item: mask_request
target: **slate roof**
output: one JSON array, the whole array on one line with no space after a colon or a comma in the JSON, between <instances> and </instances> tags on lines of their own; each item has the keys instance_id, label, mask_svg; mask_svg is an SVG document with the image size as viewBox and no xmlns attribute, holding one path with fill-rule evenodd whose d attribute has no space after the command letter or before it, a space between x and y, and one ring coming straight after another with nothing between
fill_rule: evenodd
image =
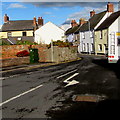
<instances>
[{"instance_id":1,"label":"slate roof","mask_svg":"<svg viewBox=\"0 0 120 120\"><path fill-rule=\"evenodd\" d=\"M80 25L76 26L77 27L70 28L67 30L65 34L68 35L66 34L79 33L79 31L83 32L84 31L89 31L89 24L90 24L90 30L93 30L95 26L99 23L102 18L103 18L107 11L103 11L103 12L96 14L88 20L90 21L84 24L80 27ZM89 22L90 22L90 23L89 23Z\"/></svg>"},{"instance_id":2,"label":"slate roof","mask_svg":"<svg viewBox=\"0 0 120 120\"><path fill-rule=\"evenodd\" d=\"M120 11L118 11L113 13L107 18L106 19L96 30L96 31L104 29L106 29L117 19L120 15Z\"/></svg>"},{"instance_id":3,"label":"slate roof","mask_svg":"<svg viewBox=\"0 0 120 120\"><path fill-rule=\"evenodd\" d=\"M99 23L102 18L103 18L107 11L103 11L103 12L96 14L92 17L90 18L88 22L84 24L80 27L79 31L84 32L85 31L89 31L89 27L90 25L90 30L93 30L98 23Z\"/></svg>"},{"instance_id":4,"label":"slate roof","mask_svg":"<svg viewBox=\"0 0 120 120\"><path fill-rule=\"evenodd\" d=\"M2 27L2 31L20 31L23 30L21 31L26 30L33 30L34 28L33 24L33 20L20 20L16 21L10 21L6 23L4 23Z\"/></svg>"},{"instance_id":5,"label":"slate roof","mask_svg":"<svg viewBox=\"0 0 120 120\"><path fill-rule=\"evenodd\" d=\"M79 33L79 31L76 31L79 29L80 25L76 26L72 28L72 27L68 29L65 33L65 35L71 34L74 33Z\"/></svg>"}]
</instances>

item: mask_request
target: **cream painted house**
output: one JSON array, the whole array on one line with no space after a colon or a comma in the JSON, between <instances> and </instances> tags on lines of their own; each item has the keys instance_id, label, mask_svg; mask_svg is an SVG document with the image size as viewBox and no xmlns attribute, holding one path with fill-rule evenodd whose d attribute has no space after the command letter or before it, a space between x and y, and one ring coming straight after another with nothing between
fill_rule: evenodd
<instances>
[{"instance_id":1,"label":"cream painted house","mask_svg":"<svg viewBox=\"0 0 120 120\"><path fill-rule=\"evenodd\" d=\"M51 42L51 40L56 41L58 40L65 41L65 34L64 36L65 31L51 22L48 22L41 27L35 31L35 37L34 42L38 43L39 44L50 44Z\"/></svg>"},{"instance_id":2,"label":"cream painted house","mask_svg":"<svg viewBox=\"0 0 120 120\"><path fill-rule=\"evenodd\" d=\"M96 56L98 54L107 54L107 52L108 44L107 39L108 35L107 37L108 33L107 29L105 29L103 30L95 31L95 41L94 39L95 52Z\"/></svg>"}]
</instances>

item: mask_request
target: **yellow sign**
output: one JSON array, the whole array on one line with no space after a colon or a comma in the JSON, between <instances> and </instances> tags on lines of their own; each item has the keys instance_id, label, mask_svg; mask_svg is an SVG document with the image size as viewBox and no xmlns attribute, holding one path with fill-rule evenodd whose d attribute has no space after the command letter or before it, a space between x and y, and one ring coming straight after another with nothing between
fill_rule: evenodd
<instances>
[{"instance_id":1,"label":"yellow sign","mask_svg":"<svg viewBox=\"0 0 120 120\"><path fill-rule=\"evenodd\" d=\"M115 34L118 36L120 36L120 32Z\"/></svg>"}]
</instances>

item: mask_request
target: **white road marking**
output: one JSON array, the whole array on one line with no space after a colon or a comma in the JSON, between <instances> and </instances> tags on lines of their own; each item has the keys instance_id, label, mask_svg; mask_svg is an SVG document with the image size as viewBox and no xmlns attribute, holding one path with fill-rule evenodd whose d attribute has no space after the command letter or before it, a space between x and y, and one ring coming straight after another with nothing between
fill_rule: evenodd
<instances>
[{"instance_id":1,"label":"white road marking","mask_svg":"<svg viewBox=\"0 0 120 120\"><path fill-rule=\"evenodd\" d=\"M78 70L76 69L74 70L69 72L65 74L58 76L57 79L58 79L67 75L76 71Z\"/></svg>"},{"instance_id":2,"label":"white road marking","mask_svg":"<svg viewBox=\"0 0 120 120\"><path fill-rule=\"evenodd\" d=\"M80 83L79 82L75 80L73 80L69 82L65 87L67 87L73 85Z\"/></svg>"},{"instance_id":3,"label":"white road marking","mask_svg":"<svg viewBox=\"0 0 120 120\"><path fill-rule=\"evenodd\" d=\"M74 77L78 75L80 73L76 73L74 74L65 80L64 79L64 83L69 83L69 81L67 81Z\"/></svg>"},{"instance_id":4,"label":"white road marking","mask_svg":"<svg viewBox=\"0 0 120 120\"><path fill-rule=\"evenodd\" d=\"M7 100L1 103L0 102L0 106L1 106L9 102L22 96L35 90L43 86L44 85L40 85L36 87L29 90L18 95Z\"/></svg>"}]
</instances>

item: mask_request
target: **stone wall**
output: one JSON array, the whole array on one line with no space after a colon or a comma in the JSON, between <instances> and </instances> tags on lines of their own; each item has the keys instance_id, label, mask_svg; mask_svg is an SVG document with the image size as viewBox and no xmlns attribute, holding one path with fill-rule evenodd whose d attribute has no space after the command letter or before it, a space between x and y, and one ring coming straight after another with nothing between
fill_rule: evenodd
<instances>
[{"instance_id":1,"label":"stone wall","mask_svg":"<svg viewBox=\"0 0 120 120\"><path fill-rule=\"evenodd\" d=\"M77 47L61 47L55 46L51 48L47 48L46 46L37 45L33 45L32 48L36 48L38 49L39 57L39 62L60 62L73 60L77 59ZM2 51L0 51L1 57L0 56L1 60L1 64L0 65L4 67L5 66L19 65L22 64L29 64L29 58L30 60L29 56L27 57L18 57L17 58L16 53L23 50L28 50L29 52L29 45L4 45L4 46L0 46L0 50L1 48L2 47Z\"/></svg>"}]
</instances>

